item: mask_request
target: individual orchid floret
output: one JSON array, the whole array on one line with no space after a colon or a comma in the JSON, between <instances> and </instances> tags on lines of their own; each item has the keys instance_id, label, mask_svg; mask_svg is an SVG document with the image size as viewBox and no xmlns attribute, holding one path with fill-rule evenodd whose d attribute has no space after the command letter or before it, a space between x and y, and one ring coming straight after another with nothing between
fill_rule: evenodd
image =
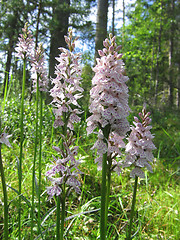
<instances>
[{"instance_id":1,"label":"individual orchid floret","mask_svg":"<svg viewBox=\"0 0 180 240\"><path fill-rule=\"evenodd\" d=\"M131 127L131 131L132 130L128 139L128 143L126 146L127 157L125 162L124 167L128 167L132 165L135 167L131 172L130 176L134 178L136 176L143 178L145 177L143 170L141 168L147 167L146 168L151 172L153 172L152 167L150 164L153 161L154 157L152 151L156 148L152 141L154 137L149 130L153 127L150 126L151 120L149 117L150 116L150 112L146 112L145 106L142 111L143 112L138 114L140 118L134 117L134 123L133 121L134 126Z\"/></svg>"},{"instance_id":2,"label":"individual orchid floret","mask_svg":"<svg viewBox=\"0 0 180 240\"><path fill-rule=\"evenodd\" d=\"M30 30L29 29L28 23L26 23L23 29L22 28L23 34L20 34L19 41L15 49L17 53L16 52L15 56L20 58L23 59L31 58L32 55L34 50L33 51L34 47L34 42L33 37Z\"/></svg>"},{"instance_id":3,"label":"individual orchid floret","mask_svg":"<svg viewBox=\"0 0 180 240\"><path fill-rule=\"evenodd\" d=\"M80 106L78 103L78 101L82 96L83 89L80 86L81 74L81 70L78 62L80 57L79 54L74 53L75 44L74 42L77 38L74 40L72 40L72 30L69 31L69 36L65 36L65 40L67 44L69 49L59 48L61 54L56 59L58 63L55 68L55 72L56 78L51 80L54 86L50 91L50 95L53 97L52 104L54 108L55 120L54 127L62 126L66 125L69 129L74 130L73 124L80 121L80 117L78 115L82 113L80 110Z\"/></svg>"},{"instance_id":4,"label":"individual orchid floret","mask_svg":"<svg viewBox=\"0 0 180 240\"><path fill-rule=\"evenodd\" d=\"M9 141L9 138L13 135L7 135L9 134L5 133L6 127L5 127L4 131L0 136L0 143L2 144L3 143L9 147L12 147Z\"/></svg>"},{"instance_id":5,"label":"individual orchid floret","mask_svg":"<svg viewBox=\"0 0 180 240\"><path fill-rule=\"evenodd\" d=\"M68 135L68 140L64 141L65 137L65 136L62 135L63 145L63 149L62 149L58 147L53 147L56 152L60 154L60 155L57 159L54 155L53 157L54 161L49 167L51 168L46 172L47 179L51 182L51 186L47 187L47 192L49 196L49 199L53 197L54 196L58 196L62 194L64 190L66 195L68 195L73 188L79 195L80 191L80 181L78 180L78 176L82 173L79 169L78 167L79 163L75 158L77 154L78 147L71 147L71 146L74 141L73 137L72 139L72 134Z\"/></svg>"},{"instance_id":6,"label":"individual orchid floret","mask_svg":"<svg viewBox=\"0 0 180 240\"><path fill-rule=\"evenodd\" d=\"M34 56L31 57L31 73L32 73L31 77L33 81L33 92L35 92L37 87L37 77L39 81L39 90L42 91L47 91L48 87L48 78L47 69L45 67L45 63L44 50L42 44L39 44L38 48L35 51Z\"/></svg>"}]
</instances>

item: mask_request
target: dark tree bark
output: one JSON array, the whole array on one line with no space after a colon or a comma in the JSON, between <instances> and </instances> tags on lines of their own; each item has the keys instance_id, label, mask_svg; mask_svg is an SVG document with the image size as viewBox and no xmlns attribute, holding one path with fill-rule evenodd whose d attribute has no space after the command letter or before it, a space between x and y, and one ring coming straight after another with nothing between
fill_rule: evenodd
<instances>
[{"instance_id":1,"label":"dark tree bark","mask_svg":"<svg viewBox=\"0 0 180 240\"><path fill-rule=\"evenodd\" d=\"M12 27L11 25L12 30L10 35L9 36L9 40L7 50L7 56L5 68L4 80L3 93L3 97L4 95L5 89L6 85L6 83L8 87L9 79L9 75L11 67L12 54L14 50L15 41L16 37L15 38L16 30L18 15L18 14L16 11L14 14L14 21L12 21Z\"/></svg>"},{"instance_id":2,"label":"dark tree bark","mask_svg":"<svg viewBox=\"0 0 180 240\"><path fill-rule=\"evenodd\" d=\"M42 0L40 0L38 4L38 10L37 19L36 26L35 41L35 47L37 50L38 44L39 31L40 17L42 10Z\"/></svg>"},{"instance_id":3,"label":"dark tree bark","mask_svg":"<svg viewBox=\"0 0 180 240\"><path fill-rule=\"evenodd\" d=\"M156 67L155 82L155 105L157 105L157 98L159 90L159 83L160 79L159 75L160 61L159 59L161 54L161 44L162 28L162 19L163 11L162 0L161 1L161 10L160 25L158 37L158 49L156 61Z\"/></svg>"},{"instance_id":4,"label":"dark tree bark","mask_svg":"<svg viewBox=\"0 0 180 240\"><path fill-rule=\"evenodd\" d=\"M38 7L37 19L36 24L35 40L35 49L37 49L38 45L39 31L40 17L42 10L42 0L39 0ZM30 79L30 96L29 101L33 100L32 99L32 92L33 90L32 79Z\"/></svg>"},{"instance_id":5,"label":"dark tree bark","mask_svg":"<svg viewBox=\"0 0 180 240\"><path fill-rule=\"evenodd\" d=\"M115 0L112 0L112 33L114 37L115 34Z\"/></svg>"},{"instance_id":6,"label":"dark tree bark","mask_svg":"<svg viewBox=\"0 0 180 240\"><path fill-rule=\"evenodd\" d=\"M64 39L64 35L67 35L69 23L69 17L70 11L69 13L70 0L58 0L55 2L57 2L55 6L53 8L53 17L50 30L51 36L50 49L49 68L49 76L51 77L55 77L54 72L57 61L56 61L55 57L59 57L58 56L60 52L58 49L60 47L66 47L66 44Z\"/></svg>"},{"instance_id":7,"label":"dark tree bark","mask_svg":"<svg viewBox=\"0 0 180 240\"><path fill-rule=\"evenodd\" d=\"M176 40L176 55L177 71L177 106L180 111L180 0L178 0L176 4L177 4L176 7L176 13L177 29L176 36L177 36L175 40Z\"/></svg>"},{"instance_id":8,"label":"dark tree bark","mask_svg":"<svg viewBox=\"0 0 180 240\"><path fill-rule=\"evenodd\" d=\"M174 20L173 22L174 14L174 0L171 0L170 3L170 15L172 19L171 24L169 36L169 105L171 108L174 104L174 71L173 67L174 67L173 61L174 43L174 29L175 31L174 24Z\"/></svg>"},{"instance_id":9,"label":"dark tree bark","mask_svg":"<svg viewBox=\"0 0 180 240\"><path fill-rule=\"evenodd\" d=\"M123 22L122 35L122 47L123 49L125 38L124 40L125 36L125 0L123 0Z\"/></svg>"},{"instance_id":10,"label":"dark tree bark","mask_svg":"<svg viewBox=\"0 0 180 240\"><path fill-rule=\"evenodd\" d=\"M98 8L97 13L96 28L95 45L95 58L99 57L98 56L98 50L103 48L103 42L104 40L107 36L107 26L108 4L108 0L98 0Z\"/></svg>"},{"instance_id":11,"label":"dark tree bark","mask_svg":"<svg viewBox=\"0 0 180 240\"><path fill-rule=\"evenodd\" d=\"M177 94L177 106L180 111L180 62L178 65L178 70L177 83L177 91L178 89Z\"/></svg>"}]
</instances>

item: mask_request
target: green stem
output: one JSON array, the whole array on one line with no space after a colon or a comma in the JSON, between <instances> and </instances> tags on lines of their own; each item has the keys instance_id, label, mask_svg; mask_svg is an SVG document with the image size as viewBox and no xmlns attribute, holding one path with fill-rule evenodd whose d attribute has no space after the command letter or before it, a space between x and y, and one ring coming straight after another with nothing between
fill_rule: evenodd
<instances>
[{"instance_id":1,"label":"green stem","mask_svg":"<svg viewBox=\"0 0 180 240\"><path fill-rule=\"evenodd\" d=\"M125 239L130 240L131 238L132 225L133 221L134 213L136 198L137 186L138 182L138 178L139 177L135 176L135 181L134 186L133 197L131 211L130 216L129 231L127 231L127 238Z\"/></svg>"},{"instance_id":2,"label":"green stem","mask_svg":"<svg viewBox=\"0 0 180 240\"><path fill-rule=\"evenodd\" d=\"M34 152L33 168L32 179L32 200L31 217L31 237L30 239L32 240L33 239L33 235L34 219L34 196L35 180L35 166L36 162L37 148L38 131L38 109L39 93L39 76L37 76L37 81L36 88L37 86L36 93L36 133L35 137Z\"/></svg>"},{"instance_id":3,"label":"green stem","mask_svg":"<svg viewBox=\"0 0 180 240\"><path fill-rule=\"evenodd\" d=\"M60 238L60 204L61 200L60 202L60 196L58 196L57 199L57 207L56 212L57 216L56 221L56 240L59 240Z\"/></svg>"},{"instance_id":4,"label":"green stem","mask_svg":"<svg viewBox=\"0 0 180 240\"><path fill-rule=\"evenodd\" d=\"M105 240L106 238L106 224L107 226L106 222L107 218L106 220L106 193L107 189L106 182L107 163L107 153L106 153L104 154L103 154L102 171L102 176L101 193L101 211L100 228L100 238L101 240Z\"/></svg>"},{"instance_id":5,"label":"green stem","mask_svg":"<svg viewBox=\"0 0 180 240\"><path fill-rule=\"evenodd\" d=\"M3 165L1 151L1 145L2 145L0 142L0 168L1 178L3 191L4 203L4 240L8 240L8 203L7 192L5 178ZM1 132L1 118L0 120L0 134Z\"/></svg>"},{"instance_id":6,"label":"green stem","mask_svg":"<svg viewBox=\"0 0 180 240\"><path fill-rule=\"evenodd\" d=\"M110 169L108 169L107 178L107 187L106 202L106 226L107 224L108 214L109 200L110 192L111 178L111 173Z\"/></svg>"},{"instance_id":7,"label":"green stem","mask_svg":"<svg viewBox=\"0 0 180 240\"><path fill-rule=\"evenodd\" d=\"M42 91L40 91L40 120L39 135L39 139L40 143L39 141L40 146L39 151L39 185L38 183L39 187L38 202L38 235L40 232L40 223L41 219L40 217L41 210L40 206L41 208L41 203L40 199L41 193L41 167L42 151L42 120L43 106Z\"/></svg>"},{"instance_id":8,"label":"green stem","mask_svg":"<svg viewBox=\"0 0 180 240\"><path fill-rule=\"evenodd\" d=\"M61 213L61 227L60 240L63 240L64 230L65 215L65 187L64 185L64 190L62 194L62 198L61 205L62 206Z\"/></svg>"},{"instance_id":9,"label":"green stem","mask_svg":"<svg viewBox=\"0 0 180 240\"><path fill-rule=\"evenodd\" d=\"M19 176L19 205L18 222L18 234L19 240L21 240L21 197L22 179L22 166L23 148L24 135L23 131L24 125L23 127L24 111L24 98L25 90L26 72L26 59L24 59L23 64L23 79L22 88L21 105L20 122L20 154L18 170Z\"/></svg>"},{"instance_id":10,"label":"green stem","mask_svg":"<svg viewBox=\"0 0 180 240\"><path fill-rule=\"evenodd\" d=\"M107 171L107 152L103 154L102 165L102 176L101 193L101 209L100 226L100 238L101 240L105 240L106 239L107 225L107 198L106 200L107 194L107 185L106 181ZM104 140L106 143L107 145L107 141L109 137L110 129L109 125L107 125L103 130Z\"/></svg>"}]
</instances>

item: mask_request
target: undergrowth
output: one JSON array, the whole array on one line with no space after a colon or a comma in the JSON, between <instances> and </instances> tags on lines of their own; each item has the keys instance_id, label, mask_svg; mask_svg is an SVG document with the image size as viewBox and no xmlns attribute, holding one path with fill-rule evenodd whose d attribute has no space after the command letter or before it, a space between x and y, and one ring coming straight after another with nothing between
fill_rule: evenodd
<instances>
[{"instance_id":1,"label":"undergrowth","mask_svg":"<svg viewBox=\"0 0 180 240\"><path fill-rule=\"evenodd\" d=\"M179 183L180 139L180 132L179 113L174 112L162 115L159 118L159 113L154 110L152 115L153 119L153 131L155 135L154 142L157 148L155 152L154 169L154 173L146 173L146 178L138 183L137 200L134 223L134 239L169 239L178 240L180 235L179 230ZM94 161L95 153L90 149L95 141L95 136L86 136L86 114L84 112L83 121L76 126L74 133L77 138L77 144L79 147L79 153L77 157L81 160L80 170L84 173L79 178L82 184L82 191L80 197L73 194L69 196L67 204L66 220L65 239L93 240L98 238L99 233L100 209L100 190L101 172L97 172L97 167ZM6 181L8 187L9 213L9 225L10 239L17 239L18 193L18 184L17 157L19 149L19 102L16 98L12 98L6 101L3 118L3 122L7 127L7 131L13 135L11 141L13 148L8 150L2 146L2 152ZM42 136L43 134L42 155L42 176L41 217L41 223L42 235L36 234L36 239L55 239L55 223L56 217L54 200L48 201L48 197L46 193L47 180L45 176L46 167L55 153L51 146L58 145L59 134L58 130L54 130L52 126L54 119L50 105L45 105L44 110L43 125ZM125 239L125 233L128 222L132 196L133 182L129 177L129 170L125 170L122 175L118 176L113 173L108 219L108 234L112 240ZM29 239L30 233L30 211L31 187L33 152L35 129L35 115L33 103L26 100L25 104L24 127L24 135L25 139L24 143L22 195L22 233L23 239ZM3 232L2 206L0 212L0 237ZM35 200L35 214L37 214L37 197ZM1 206L3 202L2 189L0 194ZM137 107L129 117L130 120L138 107ZM33 232L37 233L36 227Z\"/></svg>"}]
</instances>

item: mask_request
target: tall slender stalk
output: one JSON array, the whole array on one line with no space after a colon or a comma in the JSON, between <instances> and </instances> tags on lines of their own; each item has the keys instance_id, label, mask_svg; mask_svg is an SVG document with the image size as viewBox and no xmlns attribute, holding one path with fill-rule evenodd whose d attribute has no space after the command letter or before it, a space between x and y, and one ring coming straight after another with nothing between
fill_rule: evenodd
<instances>
[{"instance_id":1,"label":"tall slender stalk","mask_svg":"<svg viewBox=\"0 0 180 240\"><path fill-rule=\"evenodd\" d=\"M63 240L64 230L65 215L65 186L64 184L63 195L62 193L61 204L61 229L60 236L60 240Z\"/></svg>"},{"instance_id":2,"label":"tall slender stalk","mask_svg":"<svg viewBox=\"0 0 180 240\"><path fill-rule=\"evenodd\" d=\"M56 223L56 240L61 240L63 239L64 229L64 225L65 209L65 184L62 190L62 197L58 196L57 199L57 207L56 212L57 216ZM63 127L62 128L62 132L64 136L66 135L67 137L67 125L66 116L64 112L64 121L65 123ZM62 139L61 147L62 151L64 148L63 141ZM62 207L61 212L60 209L60 204ZM60 221L60 215L61 217L61 224ZM63 220L63 224L62 222Z\"/></svg>"},{"instance_id":3,"label":"tall slender stalk","mask_svg":"<svg viewBox=\"0 0 180 240\"><path fill-rule=\"evenodd\" d=\"M41 221L40 217L41 209L40 210L41 204L40 198L41 194L41 167L42 151L42 122L43 108L43 104L42 91L40 91L40 119L39 136L39 146L40 144L39 149L39 182L38 186L39 184L38 200L38 235L40 232L40 219Z\"/></svg>"},{"instance_id":4,"label":"tall slender stalk","mask_svg":"<svg viewBox=\"0 0 180 240\"><path fill-rule=\"evenodd\" d=\"M102 165L102 176L101 193L101 210L100 227L100 238L101 240L105 240L106 239L107 231L107 207L108 209L107 202L107 167L107 152L103 154ZM107 127L103 130L104 140L106 142L109 137L110 130L109 126L105 126Z\"/></svg>"},{"instance_id":5,"label":"tall slender stalk","mask_svg":"<svg viewBox=\"0 0 180 240\"><path fill-rule=\"evenodd\" d=\"M23 133L24 124L23 126L24 112L24 99L25 89L26 71L26 58L24 58L23 63L23 79L22 88L21 105L20 122L20 151L19 164L18 168L19 178L19 205L18 222L18 234L19 240L21 240L21 197L22 179L22 168L23 150L24 132Z\"/></svg>"},{"instance_id":6,"label":"tall slender stalk","mask_svg":"<svg viewBox=\"0 0 180 240\"><path fill-rule=\"evenodd\" d=\"M35 168L36 162L37 148L38 132L38 109L39 93L39 76L37 76L37 81L36 98L36 133L35 137L34 152L33 168L32 177L32 200L31 217L31 240L33 239L33 235L34 219L34 196L35 192L34 194L35 182Z\"/></svg>"},{"instance_id":7,"label":"tall slender stalk","mask_svg":"<svg viewBox=\"0 0 180 240\"><path fill-rule=\"evenodd\" d=\"M59 240L60 238L60 202L61 204L60 196L58 196L57 198L57 202L56 206L57 204L56 211L56 240Z\"/></svg>"},{"instance_id":8,"label":"tall slender stalk","mask_svg":"<svg viewBox=\"0 0 180 240\"><path fill-rule=\"evenodd\" d=\"M4 172L2 160L1 151L1 142L0 144L0 168L1 178L3 190L4 204L4 238L2 239L7 240L8 240L8 201L7 194L6 185Z\"/></svg>"},{"instance_id":9,"label":"tall slender stalk","mask_svg":"<svg viewBox=\"0 0 180 240\"><path fill-rule=\"evenodd\" d=\"M112 170L108 169L107 176L107 187L106 202L106 228L107 226L108 213L109 201L110 192L111 178L111 171Z\"/></svg>"},{"instance_id":10,"label":"tall slender stalk","mask_svg":"<svg viewBox=\"0 0 180 240\"><path fill-rule=\"evenodd\" d=\"M106 213L106 193L107 189L106 182L107 164L107 151L104 155L103 153L102 171L102 176L101 193L101 211L100 228L100 238L101 240L105 240L106 238L106 224L107 226L106 220L107 222Z\"/></svg>"},{"instance_id":11,"label":"tall slender stalk","mask_svg":"<svg viewBox=\"0 0 180 240\"><path fill-rule=\"evenodd\" d=\"M4 238L2 239L7 240L8 240L8 203L7 192L5 178L3 165L1 153L1 145L2 145L0 142L0 168L1 178L3 191L4 203ZM1 118L0 120L0 132L1 130Z\"/></svg>"},{"instance_id":12,"label":"tall slender stalk","mask_svg":"<svg viewBox=\"0 0 180 240\"><path fill-rule=\"evenodd\" d=\"M138 178L139 177L135 176L135 180L134 187L133 195L132 204L130 216L129 231L127 231L127 238L125 239L129 240L131 239L132 225L133 221L134 213L136 198L137 186L138 182Z\"/></svg>"}]
</instances>

